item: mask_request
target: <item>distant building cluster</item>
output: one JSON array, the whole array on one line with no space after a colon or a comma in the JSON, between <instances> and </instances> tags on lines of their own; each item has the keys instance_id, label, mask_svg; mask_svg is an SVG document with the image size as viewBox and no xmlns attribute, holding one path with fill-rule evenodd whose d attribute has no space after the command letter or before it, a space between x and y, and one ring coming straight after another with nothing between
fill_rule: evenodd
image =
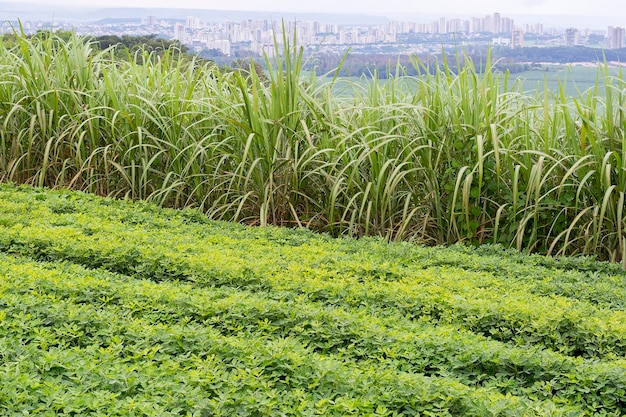
<instances>
[{"instance_id":1,"label":"distant building cluster","mask_svg":"<svg viewBox=\"0 0 626 417\"><path fill-rule=\"evenodd\" d=\"M472 43L488 34L492 35L490 41L492 45L519 48L525 47L526 36L543 37L539 42L534 42L534 46L566 46L570 47L587 44L591 35L604 36L606 45L600 45L612 49L625 48L626 38L623 27L609 27L606 35L587 29L567 28L563 31L538 23L522 25L516 25L513 19L495 13L490 15L465 19L443 17L430 23L405 22L394 21L383 25L364 26L328 24L316 21L286 22L286 30L290 33L297 29L298 43L305 46L319 47L321 45L341 47L359 45L388 45L405 43L409 35L448 35L456 41ZM223 22L219 23L203 22L190 15L185 23L179 22L175 24L173 37L196 50L207 49L217 50L226 55L230 55L235 45L245 44L252 53L259 54L265 53L272 55L275 34L282 33L281 24L276 22L246 20L238 22ZM146 23L153 22L155 17L147 17Z\"/></svg>"},{"instance_id":2,"label":"distant building cluster","mask_svg":"<svg viewBox=\"0 0 626 417\"><path fill-rule=\"evenodd\" d=\"M246 44L252 53L273 55L275 40L280 44L282 40L282 22L264 20L260 21L247 20L236 22L205 23L189 16L185 24L179 22L175 24L173 38L197 50L205 49L216 49L226 55L230 55L234 44ZM307 46L324 44L335 45L391 44L396 42L398 31L394 24L363 27L357 27L343 26L315 21L284 22L286 32L291 36L297 29L297 42L301 45Z\"/></svg>"},{"instance_id":3,"label":"distant building cluster","mask_svg":"<svg viewBox=\"0 0 626 417\"><path fill-rule=\"evenodd\" d=\"M606 32L574 28L556 29L539 23L516 25L513 19L494 13L489 15L464 19L443 17L430 23L404 22L393 21L385 24L373 25L346 25L332 24L316 21L281 22L265 20L249 20L218 22L206 22L194 16L189 16L184 20L160 19L155 16L147 16L142 22L106 21L98 23L62 24L54 22L22 22L27 33L46 28L59 29L73 29L80 33L95 35L138 35L157 34L163 37L178 40L197 52L206 51L227 56L239 56L243 53L259 55L266 54L273 56L275 41L282 42L283 23L290 37L296 30L298 43L308 48L315 48L324 52L342 52L349 46L353 48L353 52L380 50L411 53L432 52L450 45L483 45L488 44L513 48L521 48L527 46L566 46L589 45L614 49L626 48L625 28L609 26ZM3 32L12 32L10 22L1 27Z\"/></svg>"},{"instance_id":4,"label":"distant building cluster","mask_svg":"<svg viewBox=\"0 0 626 417\"><path fill-rule=\"evenodd\" d=\"M502 17L498 12L484 17L473 17L469 19L462 19L458 18L448 19L443 17L433 22L424 24L411 22L405 22L397 24L403 32L413 31L420 33L463 33L467 34L476 33L511 33L514 29L514 23L513 19L506 17Z\"/></svg>"}]
</instances>

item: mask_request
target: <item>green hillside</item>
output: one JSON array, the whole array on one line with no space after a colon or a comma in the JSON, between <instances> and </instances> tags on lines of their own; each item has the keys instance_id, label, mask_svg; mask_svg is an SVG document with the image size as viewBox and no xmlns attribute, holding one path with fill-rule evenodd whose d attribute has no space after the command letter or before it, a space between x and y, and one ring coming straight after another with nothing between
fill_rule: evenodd
<instances>
[{"instance_id":1,"label":"green hillside","mask_svg":"<svg viewBox=\"0 0 626 417\"><path fill-rule=\"evenodd\" d=\"M376 239L337 239L304 231L269 227L255 228L210 220L196 211L160 209L154 205L105 199L82 193L0 185L0 415L207 416L347 415L570 416L621 415L626 412L626 273L617 264L597 263L587 258L550 258L521 255L498 246L426 248L407 243L389 243Z\"/></svg>"}]
</instances>

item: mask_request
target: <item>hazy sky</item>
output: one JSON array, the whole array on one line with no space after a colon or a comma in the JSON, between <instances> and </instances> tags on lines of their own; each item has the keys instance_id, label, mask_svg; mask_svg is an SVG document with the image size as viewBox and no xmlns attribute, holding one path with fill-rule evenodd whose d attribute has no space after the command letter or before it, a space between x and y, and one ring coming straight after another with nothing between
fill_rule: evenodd
<instances>
[{"instance_id":1,"label":"hazy sky","mask_svg":"<svg viewBox=\"0 0 626 417\"><path fill-rule=\"evenodd\" d=\"M294 1L290 0L134 0L26 0L25 2L49 5L58 4L68 4L88 7L99 6L154 7L216 9L227 10L282 11L306 12L364 13L382 15L405 13L439 13L443 15L465 14L478 15L496 12L506 15L525 14L575 15L592 16L610 16L624 22L615 22L622 25L626 24L626 1L622 0L482 0L475 1L459 0L436 0L432 1L406 0L323 0Z\"/></svg>"}]
</instances>

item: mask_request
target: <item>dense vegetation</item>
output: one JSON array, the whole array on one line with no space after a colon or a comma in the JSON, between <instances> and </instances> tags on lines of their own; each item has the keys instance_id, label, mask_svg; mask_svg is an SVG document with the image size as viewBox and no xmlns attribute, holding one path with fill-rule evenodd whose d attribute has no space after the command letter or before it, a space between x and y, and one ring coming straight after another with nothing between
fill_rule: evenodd
<instances>
[{"instance_id":1,"label":"dense vegetation","mask_svg":"<svg viewBox=\"0 0 626 417\"><path fill-rule=\"evenodd\" d=\"M151 204L98 198L90 194L0 184L0 415L210 416L342 415L521 416L620 416L626 411L626 273L616 264L594 262L586 258L527 257L498 246L430 248L375 239L349 240L282 228L250 228L230 223L211 221L197 211L161 209Z\"/></svg>"},{"instance_id":2,"label":"dense vegetation","mask_svg":"<svg viewBox=\"0 0 626 417\"><path fill-rule=\"evenodd\" d=\"M587 63L622 62L626 61L626 49L614 50L607 50L585 47L530 47L513 49L509 47L494 48L483 46L465 50L467 55L461 56L442 50L447 56L443 58L432 54L424 54L419 57L422 66L413 65L414 57L396 52L379 52L351 54L346 56L330 53L320 54L314 53L307 62L306 69L315 70L317 75L321 76L339 67L341 68L339 74L343 77L356 77L363 76L369 78L375 74L378 78L383 79L396 76L396 63L402 65L399 75L410 76L418 76L426 71L434 74L437 70L442 71L449 70L456 73L465 66L467 61L475 62L477 72L481 73L486 70L506 72L510 74L516 74L533 69L541 69L544 63L560 64ZM487 53L493 53L493 62L487 60ZM489 65L486 69L484 64Z\"/></svg>"},{"instance_id":3,"label":"dense vegetation","mask_svg":"<svg viewBox=\"0 0 626 417\"><path fill-rule=\"evenodd\" d=\"M499 55L503 57L516 59L525 62L567 63L586 62L600 62L607 61L622 62L626 61L626 48L620 49L600 49L581 46L569 47L561 46L559 47L535 47L517 48L513 49L509 48L500 50Z\"/></svg>"},{"instance_id":4,"label":"dense vegetation","mask_svg":"<svg viewBox=\"0 0 626 417\"><path fill-rule=\"evenodd\" d=\"M113 56L118 60L134 60L140 63L147 56L153 58L161 56L168 50L170 54L179 55L182 60L188 52L188 47L177 40L169 40L158 37L155 33L150 35L124 35L120 36L114 35L89 36L82 39L87 43L92 47L94 52L105 51ZM40 30L33 34L20 36L16 33L5 33L2 37L2 41L5 47L15 46L20 40L20 38L38 42L46 41L50 38L52 38L51 44L56 44L60 42L66 43L71 41L76 37L72 31L58 30L54 32L47 30Z\"/></svg>"},{"instance_id":5,"label":"dense vegetation","mask_svg":"<svg viewBox=\"0 0 626 417\"><path fill-rule=\"evenodd\" d=\"M397 79L382 83L372 79L365 88L357 86L349 98L336 97L330 84L302 78L302 53L285 41L285 55L270 63L269 82L264 82L256 71L225 72L213 65L187 59L168 52L153 59L119 61L110 51L95 51L93 43L75 37L65 40L54 37L17 38L14 43L0 46L0 180L77 189L108 196L144 199L171 207L197 207L211 218L240 221L248 224L301 226L335 235L377 235L392 239L414 239L428 244L499 243L522 250L560 255L583 254L626 263L626 213L624 206L626 183L626 90L623 76L613 77L602 67L595 88L569 100L561 91L541 91L530 97L504 73L493 71L477 72L470 62L457 75L447 68L415 78ZM411 89L399 88L400 83L412 83Z\"/></svg>"},{"instance_id":6,"label":"dense vegetation","mask_svg":"<svg viewBox=\"0 0 626 417\"><path fill-rule=\"evenodd\" d=\"M131 56L135 51L163 53L170 49L176 49L184 54L188 52L188 47L176 40L168 40L160 38L154 34L152 35L135 36L127 35L118 36L114 35L107 35L97 36L89 39L97 49L102 50L113 49L117 55L123 56L128 52Z\"/></svg>"}]
</instances>

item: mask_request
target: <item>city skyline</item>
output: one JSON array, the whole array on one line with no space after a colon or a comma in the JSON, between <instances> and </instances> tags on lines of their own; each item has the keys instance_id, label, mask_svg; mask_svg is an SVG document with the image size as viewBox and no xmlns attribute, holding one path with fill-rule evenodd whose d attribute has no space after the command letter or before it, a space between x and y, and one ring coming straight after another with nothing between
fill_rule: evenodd
<instances>
[{"instance_id":1,"label":"city skyline","mask_svg":"<svg viewBox=\"0 0 626 417\"><path fill-rule=\"evenodd\" d=\"M598 0L594 2L572 2L561 0L526 0L511 2L504 2L497 0L484 0L469 2L458 0L441 0L437 2L420 2L416 4L400 0L389 0L382 2L375 0L345 0L339 3L331 0L318 0L314 2L301 2L295 3L290 0L268 0L261 2L250 0L233 0L229 2L218 1L178 0L175 5L179 8L191 8L225 10L289 12L363 13L394 17L398 14L413 13L433 13L462 14L499 12L505 14L580 16L609 17L622 16L626 17L626 3L615 0ZM87 4L82 0L30 0L29 3L54 7L66 5L80 7L172 7L171 0L92 0Z\"/></svg>"},{"instance_id":2,"label":"city skyline","mask_svg":"<svg viewBox=\"0 0 626 417\"><path fill-rule=\"evenodd\" d=\"M609 26L604 30L570 27L560 29L537 22L530 24L518 24L510 17L496 13L464 19L440 17L429 22L399 21L380 22L376 24L341 24L324 22L313 19L281 22L289 37L297 29L298 43L314 53L342 54L349 46L353 54L384 53L418 54L439 52L442 47L456 48L461 42L465 46L483 48L490 45L515 49L530 46L548 47L563 46L588 46L592 48L622 49L626 43L624 28L619 26ZM48 26L56 29L75 30L80 34L96 36L125 35L143 36L148 35L157 35L166 39L173 39L189 47L190 51L218 58L251 53L257 56L273 55L277 32L282 31L280 20L259 18L244 18L232 20L210 20L216 18L215 11L206 12L196 9L182 19L148 14L138 19L105 19L95 22L68 23L46 23L42 21L23 21L23 27L29 34ZM134 13L150 11L164 13L168 11L180 14L182 9L136 9ZM3 31L11 30L6 22L2 27Z\"/></svg>"}]
</instances>

